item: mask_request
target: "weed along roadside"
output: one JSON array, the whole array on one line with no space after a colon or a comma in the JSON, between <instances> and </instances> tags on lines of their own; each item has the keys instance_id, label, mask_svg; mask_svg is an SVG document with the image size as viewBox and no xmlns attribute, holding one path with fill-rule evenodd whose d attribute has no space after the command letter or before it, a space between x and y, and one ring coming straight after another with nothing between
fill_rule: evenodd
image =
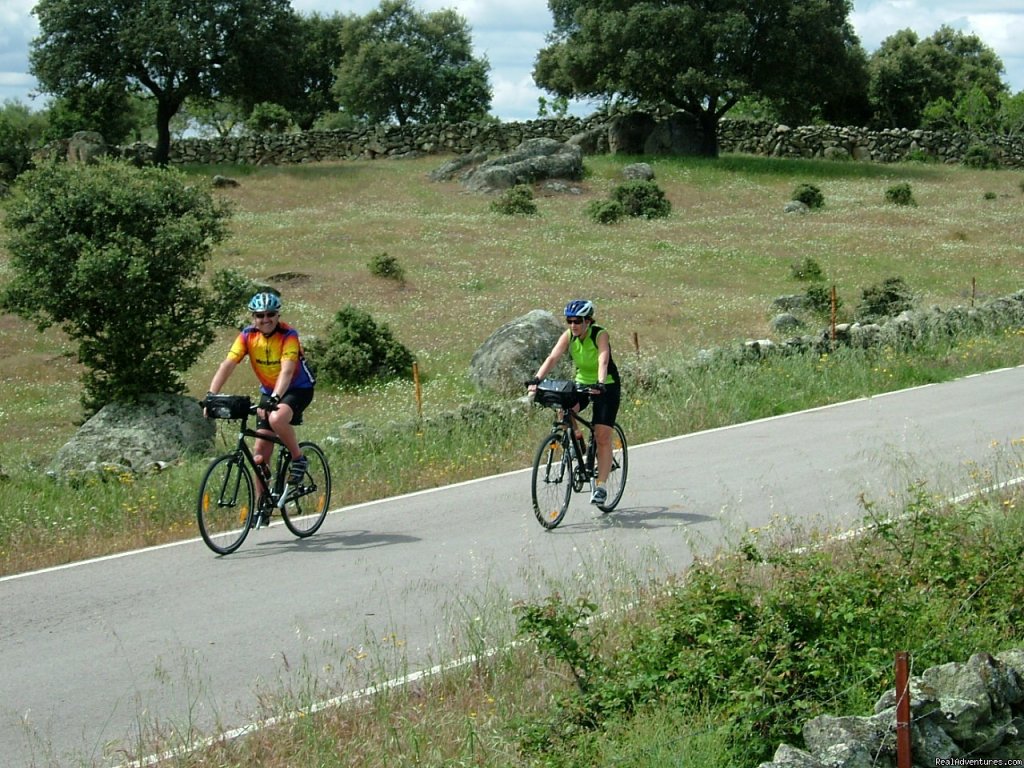
<instances>
[{"instance_id":1,"label":"weed along roadside","mask_svg":"<svg viewBox=\"0 0 1024 768\"><path fill-rule=\"evenodd\" d=\"M211 267L234 267L283 291L298 324L323 340L346 305L384 325L416 361L417 377L321 388L301 430L324 448L335 479L334 507L528 466L544 425L532 414L470 387L465 370L472 353L497 326L531 308L557 309L584 281L625 349L618 350L627 388L619 418L634 444L1019 364L1024 355L1020 323L974 322L983 306L1024 287L1016 237L1022 191L1011 173L919 165L888 166L727 156L716 162L668 158L650 163L672 212L661 218L626 217L611 225L589 219L585 208L621 184L622 158L590 158L579 195L537 194L535 215L508 216L491 211L489 201L425 179L437 159L333 163L239 171L240 186L218 192L234 205L229 238L212 254ZM917 665L930 666L1019 647L1019 499L1007 493L948 508L921 488L905 522L853 542L797 556L787 544L812 532L780 530L698 566L677 583L650 585L637 573L608 605L631 605L625 620L596 618L607 602L586 594L554 596L491 657L373 699L367 706L320 711L186 757L189 766L322 764L635 765L755 765L781 742L794 743L804 722L820 713L865 714L889 682L893 650L911 648ZM50 458L77 427L80 372L69 339L53 328L41 334L5 315L0 330L8 350L7 448L0 458L8 504L0 511L0 573L8 574L195 536L195 495L207 457L189 457L157 474L97 475L62 484L44 474ZM825 350L799 339L821 337L821 286L836 288L838 319L851 340ZM227 327L184 377L189 392L199 397L234 330ZM884 315L903 300L931 330L884 334ZM824 203L803 215L782 212L798 185L814 182ZM772 326L776 298L802 298L789 312L803 327L780 332ZM884 199L895 178L909 180L917 206L891 204ZM155 727L140 752L156 754L179 739ZM293 711L296 696L283 692L268 707ZM206 180L211 168L189 168L189 179ZM221 432L216 446L222 450L235 436ZM532 515L525 482L522 515ZM266 254L275 254L274 273L267 275ZM470 403L474 418L453 418ZM542 631L556 645L537 648Z\"/></svg>"},{"instance_id":2,"label":"weed along roadside","mask_svg":"<svg viewBox=\"0 0 1024 768\"><path fill-rule=\"evenodd\" d=\"M590 157L579 194L537 197L537 215L511 216L491 212L489 198L462 194L456 185L427 181L436 157L380 163L360 161L239 170L240 185L217 192L235 208L226 242L214 251L209 268L232 267L279 287L313 346L330 338L337 315L385 327L416 362L418 375L370 385L320 386L303 435L325 446L339 477L335 504L346 504L529 465L531 459L518 418L496 414L488 426L450 425L446 415L473 401L501 407L466 381L466 362L489 333L523 309L556 308L586 280L607 322L634 351L618 350L632 368L622 413L633 443L1014 364L1020 360L1020 339L1011 331L944 322L924 345L904 350L903 338L862 349L787 357L769 355L737 376L726 358L708 368L691 366L702 350L732 350L724 358L749 355L739 339L773 339L777 348L827 326L820 286L833 286L838 297L838 327L867 338L872 322L851 326L865 293L897 276L919 313L938 305L949 318L1019 289L1024 279L1013 251L1015 219L1022 192L1011 172L910 164L885 166L725 155L717 161L661 157L650 164L671 213L656 219L629 218L611 226L591 221L586 207L621 185L626 158ZM0 570L8 573L195 535L193 485L203 463L189 458L158 475L88 479L70 492L42 475L57 449L77 428L80 374L67 339L53 328L42 334L8 316L0 329L6 348L20 350L9 369L8 447L0 460L12 502L0 514ZM226 328L184 377L197 397L232 331ZM823 203L806 215L784 214L782 208L811 179ZM895 172L912 184L917 206L893 206L884 194ZM802 325L773 331L779 297L799 299L785 310ZM277 254L274 275L265 275L261 266L265 253ZM212 169L194 166L187 174L198 182L208 178ZM584 254L579 270L558 268ZM1002 190L994 201L977 191Z\"/></svg>"}]
</instances>

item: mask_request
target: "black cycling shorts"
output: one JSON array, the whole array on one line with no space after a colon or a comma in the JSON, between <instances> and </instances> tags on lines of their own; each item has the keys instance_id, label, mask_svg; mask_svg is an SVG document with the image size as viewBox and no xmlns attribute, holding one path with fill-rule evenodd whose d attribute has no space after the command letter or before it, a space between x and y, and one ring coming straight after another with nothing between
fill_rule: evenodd
<instances>
[{"instance_id":1,"label":"black cycling shorts","mask_svg":"<svg viewBox=\"0 0 1024 768\"><path fill-rule=\"evenodd\" d=\"M587 393L580 393L578 402L581 412L589 404L593 403L592 424L599 425L614 426L619 408L621 397L621 388L619 383L606 384L605 392L600 395L591 395Z\"/></svg>"},{"instance_id":2,"label":"black cycling shorts","mask_svg":"<svg viewBox=\"0 0 1024 768\"><path fill-rule=\"evenodd\" d=\"M314 394L314 388L296 388L286 391L280 402L291 407L293 414L290 424L297 426L301 424L303 411L312 401ZM269 423L264 419L257 417L256 429L271 429ZM268 395L262 395L260 403L261 407L270 400Z\"/></svg>"}]
</instances>

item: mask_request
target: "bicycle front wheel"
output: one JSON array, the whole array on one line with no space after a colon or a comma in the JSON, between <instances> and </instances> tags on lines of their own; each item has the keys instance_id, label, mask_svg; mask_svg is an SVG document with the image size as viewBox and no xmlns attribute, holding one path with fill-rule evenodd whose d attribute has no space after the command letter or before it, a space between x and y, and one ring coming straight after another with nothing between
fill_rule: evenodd
<instances>
[{"instance_id":1,"label":"bicycle front wheel","mask_svg":"<svg viewBox=\"0 0 1024 768\"><path fill-rule=\"evenodd\" d=\"M197 508L198 526L203 539L209 548L219 554L225 555L234 552L242 543L248 534L255 511L253 502L255 495L252 477L240 454L228 454L214 460L206 471L200 486Z\"/></svg>"},{"instance_id":2,"label":"bicycle front wheel","mask_svg":"<svg viewBox=\"0 0 1024 768\"><path fill-rule=\"evenodd\" d=\"M611 437L612 443L612 460L611 469L606 480L607 501L598 507L606 513L614 509L621 499L626 483L628 471L628 456L626 439L622 428L616 423Z\"/></svg>"},{"instance_id":3,"label":"bicycle front wheel","mask_svg":"<svg viewBox=\"0 0 1024 768\"><path fill-rule=\"evenodd\" d=\"M285 524L294 535L304 538L312 535L320 528L326 517L329 507L331 492L331 477L328 462L322 450L313 442L303 442L299 444L309 465L301 482L289 489L288 497L283 509L282 514ZM282 470L288 472L287 466Z\"/></svg>"},{"instance_id":4,"label":"bicycle front wheel","mask_svg":"<svg viewBox=\"0 0 1024 768\"><path fill-rule=\"evenodd\" d=\"M532 497L535 516L542 526L549 530L555 528L562 520L568 508L572 492L572 473L571 458L568 448L568 434L555 430L541 442L537 450L533 466L532 481Z\"/></svg>"}]
</instances>

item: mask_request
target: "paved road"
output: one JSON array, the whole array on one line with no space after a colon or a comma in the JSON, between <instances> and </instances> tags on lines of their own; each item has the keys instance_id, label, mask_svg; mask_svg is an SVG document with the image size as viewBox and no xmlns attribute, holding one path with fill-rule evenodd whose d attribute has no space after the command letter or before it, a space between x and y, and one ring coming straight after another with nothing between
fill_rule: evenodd
<instances>
[{"instance_id":1,"label":"paved road","mask_svg":"<svg viewBox=\"0 0 1024 768\"><path fill-rule=\"evenodd\" d=\"M188 724L238 726L253 720L259 691L304 684L314 673L353 686L366 685L386 665L389 647L407 656L411 667L430 666L466 619L503 610L507 600L547 594L552 584L569 579L602 581L619 566L641 572L683 570L701 550L779 517L850 526L860 519L859 494L883 501L917 479L950 494L969 489L969 464L1009 466L1010 443L1024 432L1019 420L1024 367L634 447L626 493L618 511L603 517L577 497L560 529L544 533L530 512L529 475L524 471L340 510L310 540L297 541L280 525L254 532L235 555L219 559L197 541L0 580L0 762L5 766L68 765L83 757L100 765L117 764L117 746L136 743L139 724L186 728ZM535 440L547 424L538 416Z\"/></svg>"}]
</instances>

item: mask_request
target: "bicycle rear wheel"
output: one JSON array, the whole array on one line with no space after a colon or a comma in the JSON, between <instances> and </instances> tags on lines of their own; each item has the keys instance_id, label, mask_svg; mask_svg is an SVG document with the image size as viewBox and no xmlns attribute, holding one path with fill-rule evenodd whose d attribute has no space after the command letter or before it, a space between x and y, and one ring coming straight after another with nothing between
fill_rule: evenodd
<instances>
[{"instance_id":1,"label":"bicycle rear wheel","mask_svg":"<svg viewBox=\"0 0 1024 768\"><path fill-rule=\"evenodd\" d=\"M568 434L555 430L541 442L537 450L533 466L532 481L532 497L535 516L542 526L549 530L555 528L562 520L567 510L573 489L571 458L568 448Z\"/></svg>"},{"instance_id":2,"label":"bicycle rear wheel","mask_svg":"<svg viewBox=\"0 0 1024 768\"><path fill-rule=\"evenodd\" d=\"M288 498L282 512L285 524L294 535L305 538L312 535L320 528L326 517L329 507L331 492L331 477L328 462L322 450L312 442L303 442L299 444L309 465L301 482L289 490ZM289 466L285 466L282 471L287 472Z\"/></svg>"},{"instance_id":3,"label":"bicycle rear wheel","mask_svg":"<svg viewBox=\"0 0 1024 768\"><path fill-rule=\"evenodd\" d=\"M200 485L197 507L197 521L202 538L210 549L219 554L225 555L234 552L242 543L248 534L255 513L254 502L255 493L252 477L240 454L227 454L214 460L207 470Z\"/></svg>"},{"instance_id":4,"label":"bicycle rear wheel","mask_svg":"<svg viewBox=\"0 0 1024 768\"><path fill-rule=\"evenodd\" d=\"M607 499L604 504L599 505L599 509L606 513L614 509L621 499L626 483L628 471L628 456L626 439L622 428L616 423L611 437L612 443L612 462L611 469L605 483L605 487L607 491Z\"/></svg>"}]
</instances>

